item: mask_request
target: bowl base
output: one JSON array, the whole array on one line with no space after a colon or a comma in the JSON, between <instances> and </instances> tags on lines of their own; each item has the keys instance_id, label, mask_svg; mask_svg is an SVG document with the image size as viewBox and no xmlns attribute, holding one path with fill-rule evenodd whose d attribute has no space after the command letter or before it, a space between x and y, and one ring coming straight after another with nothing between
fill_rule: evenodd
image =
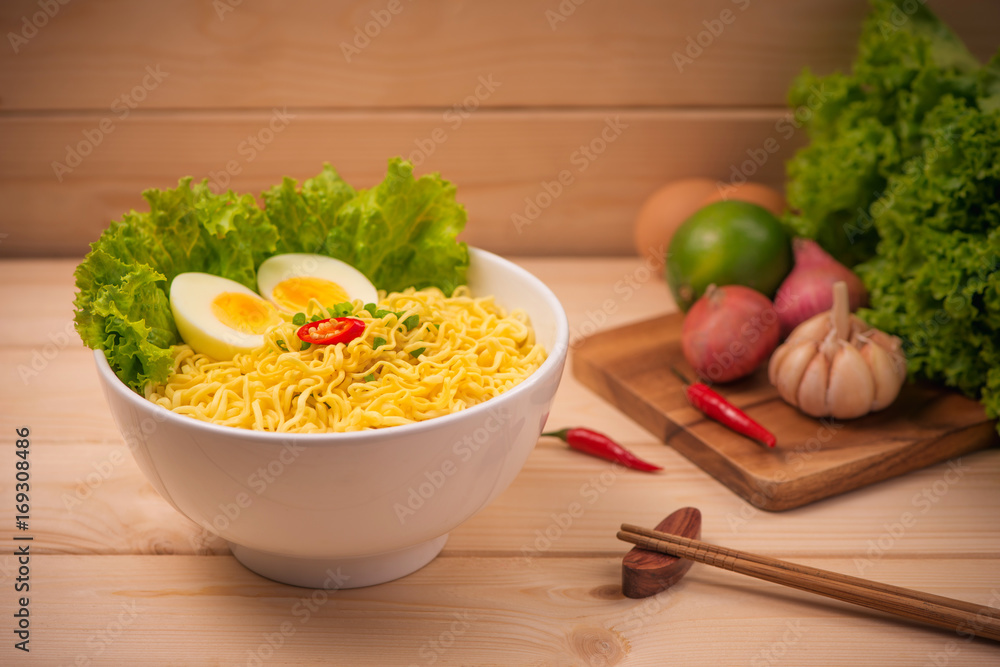
<instances>
[{"instance_id":1,"label":"bowl base","mask_svg":"<svg viewBox=\"0 0 1000 667\"><path fill-rule=\"evenodd\" d=\"M336 589L364 587L389 582L421 569L437 556L443 548L448 538L447 534L402 550L351 558L304 558L289 556L249 548L230 542L231 552L238 561L253 572L281 583L310 588Z\"/></svg>"}]
</instances>

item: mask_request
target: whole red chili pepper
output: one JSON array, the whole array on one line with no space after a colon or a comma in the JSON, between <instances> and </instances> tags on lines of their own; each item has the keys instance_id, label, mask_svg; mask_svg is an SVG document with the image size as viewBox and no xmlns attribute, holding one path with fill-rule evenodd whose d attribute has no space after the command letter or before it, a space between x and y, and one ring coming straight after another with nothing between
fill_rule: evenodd
<instances>
[{"instance_id":1,"label":"whole red chili pepper","mask_svg":"<svg viewBox=\"0 0 1000 667\"><path fill-rule=\"evenodd\" d=\"M584 428L568 428L558 431L542 433L542 436L556 437L566 442L573 449L607 460L616 462L633 469L644 471L655 471L662 470L662 468L641 459L608 437L598 432Z\"/></svg>"},{"instance_id":2,"label":"whole red chili pepper","mask_svg":"<svg viewBox=\"0 0 1000 667\"><path fill-rule=\"evenodd\" d=\"M776 439L774 435L735 406L729 402L722 396L701 382L692 383L679 371L675 367L670 368L681 380L685 386L687 398L694 407L710 418L739 433L770 447L775 447Z\"/></svg>"}]
</instances>

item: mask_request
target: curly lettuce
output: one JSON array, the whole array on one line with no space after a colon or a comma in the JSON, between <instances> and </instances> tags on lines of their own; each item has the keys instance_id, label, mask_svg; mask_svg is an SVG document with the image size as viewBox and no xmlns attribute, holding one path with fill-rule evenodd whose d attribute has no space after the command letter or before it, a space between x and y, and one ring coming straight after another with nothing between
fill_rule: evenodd
<instances>
[{"instance_id":1,"label":"curly lettuce","mask_svg":"<svg viewBox=\"0 0 1000 667\"><path fill-rule=\"evenodd\" d=\"M400 291L411 286L418 288L437 287L450 296L458 286L465 284L469 260L466 244L454 241L465 225L467 216L464 207L455 200L455 186L435 174L414 179L411 164L399 158L390 159L387 177L380 185L363 192L340 208L324 246L327 254L351 264L367 275L375 285L388 291Z\"/></svg>"},{"instance_id":2,"label":"curly lettuce","mask_svg":"<svg viewBox=\"0 0 1000 667\"><path fill-rule=\"evenodd\" d=\"M319 175L305 181L301 188L297 188L297 181L286 176L282 183L263 193L266 215L279 234L276 253L322 253L327 237L335 224L338 210L357 194L353 187L346 183L329 164L325 164Z\"/></svg>"},{"instance_id":3,"label":"curly lettuce","mask_svg":"<svg viewBox=\"0 0 1000 667\"><path fill-rule=\"evenodd\" d=\"M1000 112L984 114L951 98L929 113L926 125L928 149L921 160L912 161L903 172L890 177L888 186L894 197L873 220L880 239L875 257L856 267L870 292L871 308L861 314L870 324L902 337L911 374L940 382L981 400L991 418L1000 414Z\"/></svg>"},{"instance_id":4,"label":"curly lettuce","mask_svg":"<svg viewBox=\"0 0 1000 667\"><path fill-rule=\"evenodd\" d=\"M811 142L787 164L788 225L796 234L813 238L844 263L855 266L870 292L870 308L860 314L871 324L902 337L911 375L943 383L981 400L991 418L1000 413L1000 54L981 66L955 35L921 4L874 0L863 30L852 73L817 77L806 70L793 85L788 98L793 106L820 99L806 124Z\"/></svg>"},{"instance_id":5,"label":"curly lettuce","mask_svg":"<svg viewBox=\"0 0 1000 667\"><path fill-rule=\"evenodd\" d=\"M169 347L180 340L172 317L165 290L165 276L146 264L129 265L97 246L88 256L86 261L77 269L76 280L78 291L74 304L76 308L76 328L86 346L104 351L109 363L123 381L138 391L146 382L167 376L174 362Z\"/></svg>"},{"instance_id":6,"label":"curly lettuce","mask_svg":"<svg viewBox=\"0 0 1000 667\"><path fill-rule=\"evenodd\" d=\"M810 142L787 163L787 196L791 212L785 220L796 234L814 239L845 264L852 265L874 256L878 237L872 221L885 201L891 176L906 171L908 162L921 158L926 150L927 115L947 98L981 109L985 82L981 66L957 37L922 4L884 0L872 0L872 10L864 23L857 56L851 75L839 73L818 77L806 69L794 82L789 93L789 104L801 110Z\"/></svg>"},{"instance_id":7,"label":"curly lettuce","mask_svg":"<svg viewBox=\"0 0 1000 667\"><path fill-rule=\"evenodd\" d=\"M449 294L466 280L468 249L455 238L466 222L465 208L455 201L455 187L435 175L414 179L411 164L398 158L391 160L385 182L359 194L328 165L301 186L290 177L263 193L266 209L260 209L253 194L213 193L205 181L193 185L190 177L181 179L176 189L149 189L142 194L151 209L147 212L131 211L108 227L76 270L75 325L86 346L103 351L120 380L139 393L147 383L165 381L173 365L171 347L181 341L169 305L169 284L177 274L192 271L212 273L256 289L256 269L264 259L279 253L302 252L326 254L356 265L378 288L393 292L409 287L437 286Z\"/></svg>"},{"instance_id":8,"label":"curly lettuce","mask_svg":"<svg viewBox=\"0 0 1000 667\"><path fill-rule=\"evenodd\" d=\"M147 382L165 379L172 365L171 346L180 340L168 302L170 281L180 272L201 271L226 277L251 287L255 286L256 266L274 250L277 233L267 222L252 195L214 194L205 182L191 186L191 178L183 178L176 189L144 191L143 195L150 207L149 212L129 212L106 229L75 273L77 292L74 302L76 328L87 347L103 350L112 367L125 384L139 391Z\"/></svg>"}]
</instances>

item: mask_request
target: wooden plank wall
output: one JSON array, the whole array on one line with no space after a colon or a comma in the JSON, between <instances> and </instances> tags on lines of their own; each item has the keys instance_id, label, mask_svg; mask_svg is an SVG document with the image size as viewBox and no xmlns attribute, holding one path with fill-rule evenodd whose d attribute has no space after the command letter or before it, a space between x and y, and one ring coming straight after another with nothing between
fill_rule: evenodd
<instances>
[{"instance_id":1,"label":"wooden plank wall","mask_svg":"<svg viewBox=\"0 0 1000 667\"><path fill-rule=\"evenodd\" d=\"M465 240L505 254L611 254L631 252L631 223L644 197L670 179L698 174L725 180L769 137L781 145L752 178L781 187L784 161L803 140L802 132L781 124L789 81L807 64L820 73L849 67L866 5L865 0L559 0L492 2L370 0L345 2L256 0L8 0L0 4L0 23L7 40L0 52L0 256L77 256L124 210L142 207L141 189L172 186L184 174L255 193L286 176L307 179L327 160L361 188L379 181L388 157L402 153L420 162L417 172L438 171L455 183L471 217ZM995 0L928 1L983 60L997 48L1000 6ZM544 186L568 169L573 181L549 201ZM514 225L515 213L531 219L531 224ZM678 65L675 53L693 58Z\"/></svg>"}]
</instances>

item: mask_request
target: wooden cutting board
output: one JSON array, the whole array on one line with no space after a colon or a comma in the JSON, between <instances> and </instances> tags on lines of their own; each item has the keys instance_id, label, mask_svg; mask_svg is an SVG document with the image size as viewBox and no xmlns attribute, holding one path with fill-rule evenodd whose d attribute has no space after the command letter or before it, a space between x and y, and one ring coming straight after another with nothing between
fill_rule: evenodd
<instances>
[{"instance_id":1,"label":"wooden cutting board","mask_svg":"<svg viewBox=\"0 0 1000 667\"><path fill-rule=\"evenodd\" d=\"M753 505L771 511L791 509L999 443L995 420L988 420L981 405L954 392L926 384L906 384L896 402L885 410L853 421L819 420L806 416L784 402L767 380L765 367L742 381L714 387L717 391L775 434L778 444L773 450L751 441L704 417L688 403L681 382L669 371L672 364L693 379L695 375L684 359L680 345L682 314L671 314L594 335L583 340L574 351L573 374L583 383Z\"/></svg>"}]
</instances>

